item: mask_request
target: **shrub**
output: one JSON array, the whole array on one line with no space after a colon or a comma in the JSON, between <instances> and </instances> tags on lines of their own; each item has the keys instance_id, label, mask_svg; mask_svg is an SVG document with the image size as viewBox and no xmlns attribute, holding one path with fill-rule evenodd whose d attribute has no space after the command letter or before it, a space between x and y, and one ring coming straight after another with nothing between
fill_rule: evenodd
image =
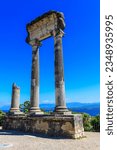
<instances>
[{"instance_id":1,"label":"shrub","mask_svg":"<svg viewBox=\"0 0 117 150\"><path fill-rule=\"evenodd\" d=\"M83 122L84 130L87 131L91 131L92 129L91 120L91 116L88 114L84 113L83 116Z\"/></svg>"},{"instance_id":2,"label":"shrub","mask_svg":"<svg viewBox=\"0 0 117 150\"><path fill-rule=\"evenodd\" d=\"M19 106L21 111L25 113L28 113L30 109L30 101L26 101L22 104L19 105L21 106Z\"/></svg>"},{"instance_id":3,"label":"shrub","mask_svg":"<svg viewBox=\"0 0 117 150\"><path fill-rule=\"evenodd\" d=\"M83 116L83 122L84 130L87 131L91 131L100 132L100 115L95 116L91 116L88 114L84 113Z\"/></svg>"},{"instance_id":4,"label":"shrub","mask_svg":"<svg viewBox=\"0 0 117 150\"><path fill-rule=\"evenodd\" d=\"M29 113L30 109L31 106L30 101L26 101L22 104L20 104L19 109L20 107L20 111L25 113ZM44 110L42 109L40 110L44 112Z\"/></svg>"},{"instance_id":5,"label":"shrub","mask_svg":"<svg viewBox=\"0 0 117 150\"><path fill-rule=\"evenodd\" d=\"M92 129L93 131L100 132L100 116L98 115L94 117L92 117L91 121Z\"/></svg>"},{"instance_id":6,"label":"shrub","mask_svg":"<svg viewBox=\"0 0 117 150\"><path fill-rule=\"evenodd\" d=\"M5 114L4 112L0 110L0 127L2 125Z\"/></svg>"}]
</instances>

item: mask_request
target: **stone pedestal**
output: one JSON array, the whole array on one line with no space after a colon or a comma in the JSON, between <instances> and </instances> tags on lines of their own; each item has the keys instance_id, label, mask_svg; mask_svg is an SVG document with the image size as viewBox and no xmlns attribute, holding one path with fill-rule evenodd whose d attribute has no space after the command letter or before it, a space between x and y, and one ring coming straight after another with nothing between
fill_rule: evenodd
<instances>
[{"instance_id":1,"label":"stone pedestal","mask_svg":"<svg viewBox=\"0 0 117 150\"><path fill-rule=\"evenodd\" d=\"M42 134L57 137L61 137L77 139L78 138L82 138L84 135L84 130L83 126L82 115L78 114L79 115L62 115L58 116L50 115L42 115L31 117L19 117L7 116L4 121L3 129L10 130L15 130L27 132Z\"/></svg>"}]
</instances>

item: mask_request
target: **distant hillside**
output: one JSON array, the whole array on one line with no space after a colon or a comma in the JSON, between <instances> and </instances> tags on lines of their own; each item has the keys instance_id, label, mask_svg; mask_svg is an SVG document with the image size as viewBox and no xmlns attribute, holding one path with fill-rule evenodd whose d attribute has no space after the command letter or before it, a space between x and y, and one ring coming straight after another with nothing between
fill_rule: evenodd
<instances>
[{"instance_id":1,"label":"distant hillside","mask_svg":"<svg viewBox=\"0 0 117 150\"><path fill-rule=\"evenodd\" d=\"M91 116L95 116L99 114L100 114L100 103L84 103L75 102L71 103L67 103L67 106L71 111L76 112L83 113L87 113L91 115ZM53 111L55 106L54 104L41 104L40 107L46 111Z\"/></svg>"},{"instance_id":2,"label":"distant hillside","mask_svg":"<svg viewBox=\"0 0 117 150\"><path fill-rule=\"evenodd\" d=\"M72 111L82 113L87 113L91 115L92 116L96 116L94 115L100 114L100 103L84 103L74 102L72 103L67 103L67 107ZM40 104L40 108L41 108L48 112L49 111L53 111L55 106L54 104ZM0 107L0 110L2 110L6 112L10 109L10 106L9 105L5 105L5 106Z\"/></svg>"},{"instance_id":3,"label":"distant hillside","mask_svg":"<svg viewBox=\"0 0 117 150\"><path fill-rule=\"evenodd\" d=\"M73 108L78 107L100 107L100 103L82 103L78 102L75 102L71 103L67 103L67 107L72 108L70 107L75 107ZM48 107L50 108L51 106L51 108L55 106L55 104L40 104L40 108L41 107L49 108Z\"/></svg>"}]
</instances>

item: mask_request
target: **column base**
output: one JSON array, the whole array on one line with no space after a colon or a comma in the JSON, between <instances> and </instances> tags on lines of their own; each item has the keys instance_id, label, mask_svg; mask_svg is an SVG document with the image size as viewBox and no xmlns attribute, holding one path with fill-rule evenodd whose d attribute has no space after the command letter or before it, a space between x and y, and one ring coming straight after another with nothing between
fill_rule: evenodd
<instances>
[{"instance_id":1,"label":"column base","mask_svg":"<svg viewBox=\"0 0 117 150\"><path fill-rule=\"evenodd\" d=\"M10 108L10 112L19 112L21 110L18 108Z\"/></svg>"},{"instance_id":2,"label":"column base","mask_svg":"<svg viewBox=\"0 0 117 150\"><path fill-rule=\"evenodd\" d=\"M31 107L30 109L30 113L29 111L30 115L38 115L43 114L45 113L41 111L40 108L36 107Z\"/></svg>"},{"instance_id":3,"label":"column base","mask_svg":"<svg viewBox=\"0 0 117 150\"><path fill-rule=\"evenodd\" d=\"M11 108L9 114L10 115L23 115L25 114L18 109L16 108Z\"/></svg>"},{"instance_id":4,"label":"column base","mask_svg":"<svg viewBox=\"0 0 117 150\"><path fill-rule=\"evenodd\" d=\"M55 107L55 109L53 113L51 113L56 115L57 114L67 115L71 115L72 113L72 112L68 110L65 106L59 106Z\"/></svg>"}]
</instances>

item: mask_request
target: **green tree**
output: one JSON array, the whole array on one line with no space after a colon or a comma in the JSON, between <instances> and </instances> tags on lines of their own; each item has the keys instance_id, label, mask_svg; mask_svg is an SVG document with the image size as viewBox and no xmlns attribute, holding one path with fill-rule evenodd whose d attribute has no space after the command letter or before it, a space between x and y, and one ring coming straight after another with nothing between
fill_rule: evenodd
<instances>
[{"instance_id":1,"label":"green tree","mask_svg":"<svg viewBox=\"0 0 117 150\"><path fill-rule=\"evenodd\" d=\"M4 112L0 110L0 127L2 125L5 114Z\"/></svg>"},{"instance_id":2,"label":"green tree","mask_svg":"<svg viewBox=\"0 0 117 150\"><path fill-rule=\"evenodd\" d=\"M96 116L91 118L91 120L92 130L95 131L99 132L100 130L100 115L98 115Z\"/></svg>"},{"instance_id":3,"label":"green tree","mask_svg":"<svg viewBox=\"0 0 117 150\"><path fill-rule=\"evenodd\" d=\"M20 104L19 109L20 107L20 111L25 113L29 113L30 109L31 106L30 101L26 101L22 104ZM40 110L43 111L45 113L43 109Z\"/></svg>"},{"instance_id":4,"label":"green tree","mask_svg":"<svg viewBox=\"0 0 117 150\"><path fill-rule=\"evenodd\" d=\"M31 103L30 105L30 101L26 101L22 104L20 104L20 110L25 113L28 113L30 109Z\"/></svg>"},{"instance_id":5,"label":"green tree","mask_svg":"<svg viewBox=\"0 0 117 150\"><path fill-rule=\"evenodd\" d=\"M83 122L84 130L87 131L91 131L92 129L91 120L91 116L89 114L83 113Z\"/></svg>"}]
</instances>

